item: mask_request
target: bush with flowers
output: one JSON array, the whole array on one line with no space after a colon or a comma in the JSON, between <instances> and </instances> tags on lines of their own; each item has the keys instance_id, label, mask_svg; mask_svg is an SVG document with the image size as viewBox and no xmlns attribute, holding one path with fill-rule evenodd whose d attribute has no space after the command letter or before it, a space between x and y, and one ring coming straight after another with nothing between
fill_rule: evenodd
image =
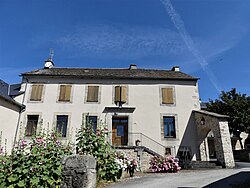
<instances>
[{"instance_id":1,"label":"bush with flowers","mask_svg":"<svg viewBox=\"0 0 250 188\"><path fill-rule=\"evenodd\" d=\"M131 159L130 156L123 152L117 152L116 155L116 160L115 160L118 165L119 165L119 169L124 170L122 171L127 171L128 174L129 172L130 177L133 177L135 171L139 171L139 165L137 160L135 159Z\"/></svg>"},{"instance_id":2,"label":"bush with flowers","mask_svg":"<svg viewBox=\"0 0 250 188\"><path fill-rule=\"evenodd\" d=\"M92 155L95 157L97 165L96 169L97 171L97 181L103 180L110 181L110 180L115 181L119 178L120 178L119 171L119 167L117 163L115 161L115 152L107 140L107 136L108 132L107 127L106 129L104 125L99 125L96 130L97 131L93 130L93 127L91 123L86 122L80 129L77 133L76 138L77 153L83 155Z\"/></svg>"},{"instance_id":3,"label":"bush with flowers","mask_svg":"<svg viewBox=\"0 0 250 188\"><path fill-rule=\"evenodd\" d=\"M62 143L60 135L55 131L47 132L49 131L40 131L29 140L28 142L21 138L15 145L10 156L3 152L2 152L0 156L0 187L37 187L35 188L44 187L60 187L61 175L61 158L66 155L72 154L72 146L70 143L64 144Z\"/></svg>"},{"instance_id":4,"label":"bush with flowers","mask_svg":"<svg viewBox=\"0 0 250 188\"><path fill-rule=\"evenodd\" d=\"M167 172L172 173L177 172L182 168L179 165L179 159L172 156L165 157L154 156L150 161L150 168L152 172Z\"/></svg>"}]
</instances>

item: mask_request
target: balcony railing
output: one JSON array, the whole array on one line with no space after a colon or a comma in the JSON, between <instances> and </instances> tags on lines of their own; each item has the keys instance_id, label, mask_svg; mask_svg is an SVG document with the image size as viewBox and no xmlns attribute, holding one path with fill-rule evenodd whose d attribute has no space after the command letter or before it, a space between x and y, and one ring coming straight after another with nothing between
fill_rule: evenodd
<instances>
[{"instance_id":1,"label":"balcony railing","mask_svg":"<svg viewBox=\"0 0 250 188\"><path fill-rule=\"evenodd\" d=\"M108 137L109 142L113 145L115 146L119 146L123 145L128 146L143 146L162 156L165 156L166 154L166 147L160 143L156 141L148 136L142 133L128 133L128 138L127 143L123 144L112 143L112 132L109 132Z\"/></svg>"}]
</instances>

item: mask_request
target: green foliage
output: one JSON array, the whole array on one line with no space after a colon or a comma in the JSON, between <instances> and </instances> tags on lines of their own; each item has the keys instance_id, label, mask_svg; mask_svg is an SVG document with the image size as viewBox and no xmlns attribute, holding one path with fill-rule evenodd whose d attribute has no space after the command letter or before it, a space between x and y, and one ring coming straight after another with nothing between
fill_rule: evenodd
<instances>
[{"instance_id":1,"label":"green foliage","mask_svg":"<svg viewBox=\"0 0 250 188\"><path fill-rule=\"evenodd\" d=\"M59 135L54 131L50 132L41 132L31 138L28 142L23 139L19 140L13 149L11 156L5 155L0 155L0 187L40 187L59 187L61 179L61 158L72 153L72 147L69 143L64 145L61 140Z\"/></svg>"},{"instance_id":2,"label":"green foliage","mask_svg":"<svg viewBox=\"0 0 250 188\"><path fill-rule=\"evenodd\" d=\"M97 129L95 133L93 129L91 123L86 123L86 125L81 127L76 136L76 140L77 152L82 155L92 155L95 157L97 164L97 179L98 181L103 180L111 181L116 181L120 174L119 171L119 167L117 163L115 161L115 153L112 148L110 144L108 142L106 137L107 133L107 129L102 127Z\"/></svg>"},{"instance_id":3,"label":"green foliage","mask_svg":"<svg viewBox=\"0 0 250 188\"><path fill-rule=\"evenodd\" d=\"M236 136L240 136L238 135L242 132L250 133L250 97L245 94L237 93L235 88L234 88L230 91L226 92L222 91L219 97L219 99L214 100L216 101L210 100L207 106L208 110L214 112L226 115L230 116L228 120L229 124L230 132L234 134Z\"/></svg>"}]
</instances>

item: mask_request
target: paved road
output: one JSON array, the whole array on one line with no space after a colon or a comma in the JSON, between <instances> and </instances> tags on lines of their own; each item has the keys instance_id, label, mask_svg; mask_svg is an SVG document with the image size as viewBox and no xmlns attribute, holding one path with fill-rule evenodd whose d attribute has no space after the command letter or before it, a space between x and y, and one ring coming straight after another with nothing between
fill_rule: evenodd
<instances>
[{"instance_id":1,"label":"paved road","mask_svg":"<svg viewBox=\"0 0 250 188\"><path fill-rule=\"evenodd\" d=\"M108 187L109 188L189 188L194 187L217 188L226 188L230 187L245 188L250 187L250 163L237 163L237 168L233 169L224 169L202 170L183 170L179 173L169 174L154 174L149 176L137 178L136 177L130 180L115 184Z\"/></svg>"}]
</instances>

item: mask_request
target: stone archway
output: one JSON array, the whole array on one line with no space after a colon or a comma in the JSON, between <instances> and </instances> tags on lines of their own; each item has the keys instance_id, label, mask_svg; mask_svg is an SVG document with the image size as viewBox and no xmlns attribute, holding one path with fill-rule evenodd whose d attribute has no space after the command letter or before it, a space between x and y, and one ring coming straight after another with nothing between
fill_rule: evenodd
<instances>
[{"instance_id":1,"label":"stone archway","mask_svg":"<svg viewBox=\"0 0 250 188\"><path fill-rule=\"evenodd\" d=\"M198 110L200 111L194 111L195 123L196 123L198 139L199 152L197 156L197 160L204 161L209 161L209 156L208 145L207 136L210 131L212 131L214 136L214 144L216 155L217 160L220 162L223 167L229 168L233 168L235 165L234 161L232 148L231 143L231 139L229 131L228 124L227 120L228 116L217 114L202 110Z\"/></svg>"}]
</instances>

